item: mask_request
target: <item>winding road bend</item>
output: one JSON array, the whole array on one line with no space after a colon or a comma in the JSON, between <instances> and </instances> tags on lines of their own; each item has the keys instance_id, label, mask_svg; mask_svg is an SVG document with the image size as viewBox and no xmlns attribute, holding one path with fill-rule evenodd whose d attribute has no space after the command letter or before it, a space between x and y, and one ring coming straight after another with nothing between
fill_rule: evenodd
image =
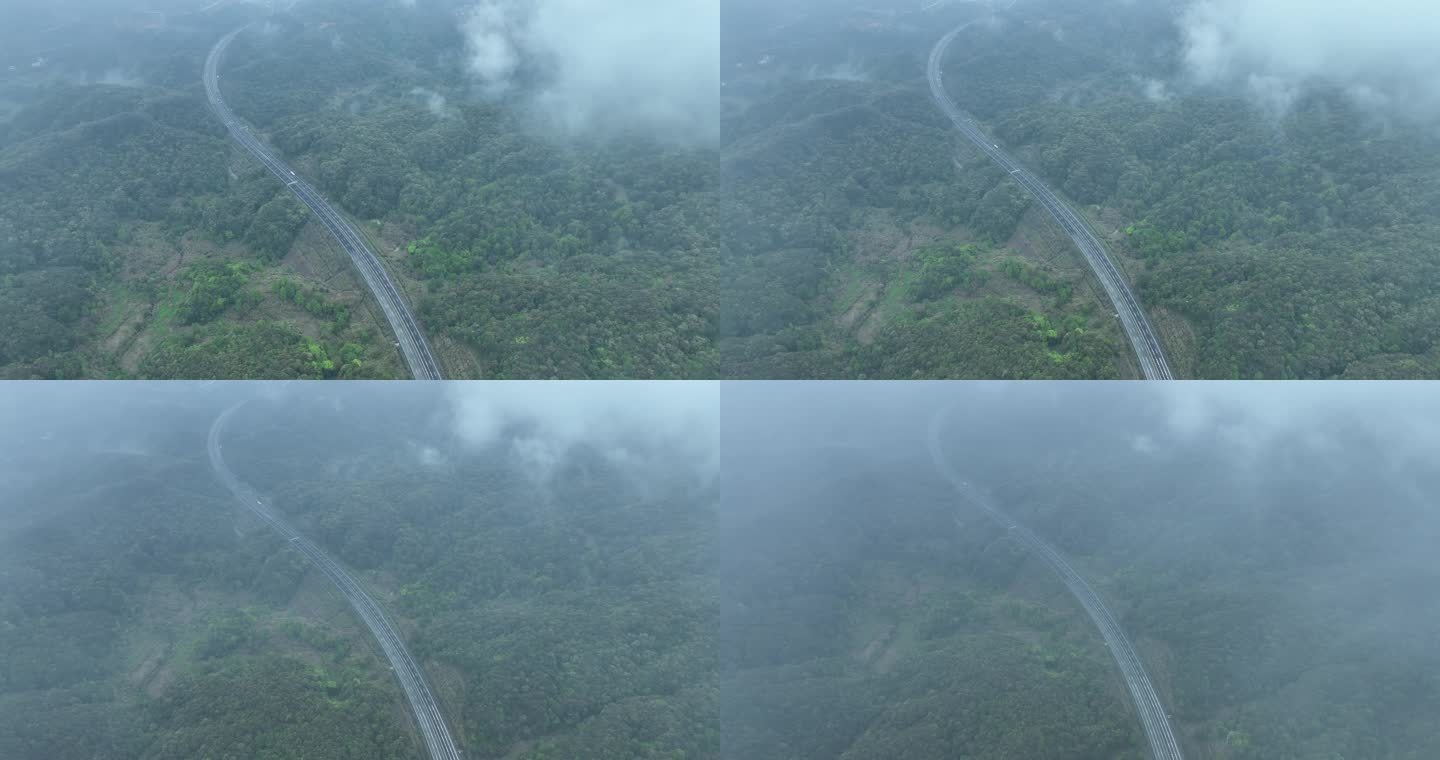
<instances>
[{"instance_id":1,"label":"winding road bend","mask_svg":"<svg viewBox=\"0 0 1440 760\"><path fill-rule=\"evenodd\" d=\"M443 372L407 302L370 246L350 222L333 208L314 187L300 177L260 141L224 101L219 88L219 65L228 46L247 27L242 27L221 39L210 52L205 63L203 79L209 104L233 138L258 160L319 218L348 255L381 308L395 336L401 354L412 375L420 380L443 380Z\"/></svg>"},{"instance_id":2,"label":"winding road bend","mask_svg":"<svg viewBox=\"0 0 1440 760\"><path fill-rule=\"evenodd\" d=\"M1035 175L1026 169L989 137L961 111L945 90L941 76L941 63L949 45L963 30L980 21L976 20L957 27L941 38L931 50L926 71L932 96L939 108L962 133L1027 190L1049 213L1074 241L1114 307L1127 337L1137 357L1143 378L1149 380L1169 380L1174 378L1155 330L1130 288L1127 279L1114 264L1105 247L1079 214L1069 207Z\"/></svg>"},{"instance_id":3,"label":"winding road bend","mask_svg":"<svg viewBox=\"0 0 1440 760\"><path fill-rule=\"evenodd\" d=\"M283 518L271 510L268 500L235 477L223 460L220 437L229 418L244 404L236 404L218 416L209 431L208 450L211 468L216 477L244 507L259 517L331 580L364 623L379 644L403 690L416 721L431 760L461 760L461 756L447 727L440 709L425 679L423 672L412 657L395 627L380 607L363 589L357 581L318 547L303 536Z\"/></svg>"},{"instance_id":4,"label":"winding road bend","mask_svg":"<svg viewBox=\"0 0 1440 760\"><path fill-rule=\"evenodd\" d=\"M944 457L939 439L940 429L946 412L942 411L933 417L930 425L929 448L935 467L963 498L978 507L1014 540L1045 563L1059 577L1099 630L1124 679L1147 738L1153 760L1184 760L1165 709L1139 657L1114 616L1097 593L1057 550L991 503L978 489L962 478Z\"/></svg>"}]
</instances>

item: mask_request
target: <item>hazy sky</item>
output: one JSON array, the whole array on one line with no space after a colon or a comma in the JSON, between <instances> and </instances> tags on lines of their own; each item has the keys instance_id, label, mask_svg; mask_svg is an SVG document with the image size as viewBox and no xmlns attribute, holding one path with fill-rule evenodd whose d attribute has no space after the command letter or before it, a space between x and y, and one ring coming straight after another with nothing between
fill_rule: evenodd
<instances>
[{"instance_id":1,"label":"hazy sky","mask_svg":"<svg viewBox=\"0 0 1440 760\"><path fill-rule=\"evenodd\" d=\"M482 0L470 10L462 26L468 38L470 69L485 88L495 92L507 90L520 70L534 68L543 72L541 89L531 101L539 116L548 124L566 134L581 135L638 132L678 143L710 142L718 137L719 0L487 0Z\"/></svg>"},{"instance_id":2,"label":"hazy sky","mask_svg":"<svg viewBox=\"0 0 1440 760\"><path fill-rule=\"evenodd\" d=\"M1025 450L1039 456L1071 447L1112 448L1116 456L1199 450L1230 461L1239 471L1285 450L1309 449L1322 459L1353 445L1374 450L1396 466L1435 469L1433 452L1440 449L1440 395L1430 383L1319 383L1189 382L1166 384L1060 382L1044 383L858 382L813 384L755 383L724 385L722 419L726 462L744 454L763 460L779 452L844 447L869 448L875 457L892 460L923 455L927 424L943 409L949 409L946 425L950 432L976 442L978 455L1005 459ZM1024 470L1023 458L1014 470Z\"/></svg>"},{"instance_id":3,"label":"hazy sky","mask_svg":"<svg viewBox=\"0 0 1440 760\"><path fill-rule=\"evenodd\" d=\"M1344 88L1363 103L1370 106L1400 108L1430 117L1440 112L1440 4L1432 0L1196 0L1180 20L1186 47L1184 57L1189 73L1202 82L1239 86L1274 109L1284 110L1308 82L1318 81Z\"/></svg>"},{"instance_id":4,"label":"hazy sky","mask_svg":"<svg viewBox=\"0 0 1440 760\"><path fill-rule=\"evenodd\" d=\"M453 408L453 427L460 438L478 449L504 443L515 460L538 479L546 478L568 450L582 442L598 447L615 463L624 464L644 452L666 451L682 456L707 481L713 478L719 465L719 383L705 382L505 382L453 383L446 388Z\"/></svg>"}]
</instances>

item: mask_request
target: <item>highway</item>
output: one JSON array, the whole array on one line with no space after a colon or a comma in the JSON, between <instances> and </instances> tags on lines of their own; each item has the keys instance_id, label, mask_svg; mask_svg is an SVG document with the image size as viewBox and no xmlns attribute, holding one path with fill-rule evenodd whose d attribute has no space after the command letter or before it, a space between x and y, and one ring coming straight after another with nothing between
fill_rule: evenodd
<instances>
[{"instance_id":1,"label":"highway","mask_svg":"<svg viewBox=\"0 0 1440 760\"><path fill-rule=\"evenodd\" d=\"M244 122L235 115L224 101L219 86L219 65L226 50L236 36L243 31L244 26L221 39L210 52L204 67L203 78L210 107L225 125L230 135L282 182L318 217L345 251L380 306L390 326L407 367L417 380L444 380L441 368L406 301L376 255L353 225L333 208L314 187L300 177L256 137Z\"/></svg>"},{"instance_id":2,"label":"highway","mask_svg":"<svg viewBox=\"0 0 1440 760\"><path fill-rule=\"evenodd\" d=\"M211 426L208 438L208 450L211 467L216 477L244 507L260 518L331 580L364 623L379 644L404 692L431 760L460 760L461 756L446 725L442 714L421 670L412 657L394 626L378 604L365 592L358 582L316 545L304 537L282 517L272 511L268 500L235 477L223 460L220 438L226 423L244 403L226 409Z\"/></svg>"},{"instance_id":3,"label":"highway","mask_svg":"<svg viewBox=\"0 0 1440 760\"><path fill-rule=\"evenodd\" d=\"M1137 357L1142 375L1146 380L1167 380L1174 379L1160 342L1150 321L1131 290L1125 277L1114 264L1104 246L1085 221L1034 174L1026 169L980 129L971 119L964 114L944 90L941 74L941 62L950 43L976 20L957 27L941 38L931 50L927 68L927 75L932 96L940 109L961 132L1030 193L1049 213L1073 240L1110 300Z\"/></svg>"},{"instance_id":4,"label":"highway","mask_svg":"<svg viewBox=\"0 0 1440 760\"><path fill-rule=\"evenodd\" d=\"M946 412L942 411L933 417L930 425L929 448L935 467L965 500L978 507L993 521L1008 532L1009 537L1042 561L1058 576L1097 627L1122 675L1147 738L1153 760L1183 760L1169 717L1138 655L1116 619L1099 595L1056 549L997 507L977 488L962 478L944 457L939 438L940 429Z\"/></svg>"}]
</instances>

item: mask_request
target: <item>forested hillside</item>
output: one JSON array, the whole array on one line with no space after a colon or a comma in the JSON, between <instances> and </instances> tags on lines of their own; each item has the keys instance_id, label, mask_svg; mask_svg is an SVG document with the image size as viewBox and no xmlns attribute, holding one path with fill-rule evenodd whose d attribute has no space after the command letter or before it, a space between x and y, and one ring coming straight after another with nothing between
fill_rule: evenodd
<instances>
[{"instance_id":1,"label":"forested hillside","mask_svg":"<svg viewBox=\"0 0 1440 760\"><path fill-rule=\"evenodd\" d=\"M778 466L764 464L774 453L761 444L753 457L737 452L725 484L721 719L733 757L874 759L899 757L1036 758L1085 757L1139 760L1147 755L1119 682L1108 669L1107 651L1057 584L968 515L962 515L921 473L909 472L894 457L866 455L868 447L795 451ZM751 424L751 434L785 437L784 433Z\"/></svg>"},{"instance_id":2,"label":"forested hillside","mask_svg":"<svg viewBox=\"0 0 1440 760\"><path fill-rule=\"evenodd\" d=\"M722 724L739 757L1143 758L1145 740L1106 646L1057 577L937 475L924 442L936 412L948 406L940 436L946 459L962 477L1063 553L1105 600L1144 661L1187 757L1238 760L1362 757L1393 760L1430 756L1440 750L1430 718L1440 704L1433 639L1440 613L1432 592L1437 573L1432 550L1440 520L1428 495L1440 480L1428 450L1433 431L1412 421L1435 414L1425 389L1272 390L1264 393L1232 388L1140 393L1115 385L1010 384L962 395L947 387L870 384L732 391L728 403L722 534Z\"/></svg>"},{"instance_id":3,"label":"forested hillside","mask_svg":"<svg viewBox=\"0 0 1440 760\"><path fill-rule=\"evenodd\" d=\"M247 154L230 144L204 101L199 75L204 56L222 34L251 21L222 64L220 85L229 103L367 234L411 301L452 377L714 377L716 182L713 148L673 146L641 135L569 139L546 134L525 117L522 92L485 97L466 73L458 3L438 2L410 7L378 2L304 4L262 19L238 9L177 15L167 27L113 32L105 18L54 28L55 34L88 34L105 53L103 70L73 52L58 53L42 67L0 73L0 199L9 213L0 218L0 314L20 328L0 339L0 368L13 377L392 377L405 375L384 321L344 255L296 201Z\"/></svg>"},{"instance_id":4,"label":"forested hillside","mask_svg":"<svg viewBox=\"0 0 1440 760\"><path fill-rule=\"evenodd\" d=\"M80 38L89 48L63 47L41 66L0 74L0 94L13 108L0 123L0 194L6 213L0 217L0 312L13 328L0 341L0 371L10 377L390 377L403 370L345 263L309 222L305 211L264 170L233 152L205 104L197 75L206 50L228 19L176 25L163 31L109 28L109 17L102 16L53 28L54 40Z\"/></svg>"},{"instance_id":5,"label":"forested hillside","mask_svg":"<svg viewBox=\"0 0 1440 760\"><path fill-rule=\"evenodd\" d=\"M396 270L410 281L426 328L453 340L479 377L713 377L717 370L712 338L715 315L715 182L713 149L673 147L637 137L596 139L576 144L535 132L515 100L485 101L466 96L472 85L452 57L459 51L458 31L448 15L417 31L399 8L388 8L364 26L322 28L300 24L237 41L228 89L236 109L272 135L275 145L317 179L322 189L362 220ZM384 65L395 57L419 61L420 71ZM338 9L307 11L315 19L338 16ZM275 80L288 80L286 96L275 98ZM329 99L335 106L318 111L313 104ZM376 50L387 51L384 61L370 61Z\"/></svg>"},{"instance_id":6,"label":"forested hillside","mask_svg":"<svg viewBox=\"0 0 1440 760\"><path fill-rule=\"evenodd\" d=\"M387 388L293 394L286 400L253 402L236 414L221 442L227 463L326 551L350 569L388 609L423 666L467 758L717 758L713 575L710 571L714 497L683 461L633 442L625 464L583 443L564 449L542 477L508 436L478 448L455 439L443 390ZM0 755L9 758L411 758L425 756L383 655L328 580L215 484L205 456L204 438L223 401L246 392L193 389L135 392L127 412L94 410L90 419L130 423L95 433L59 414L7 436L3 467L29 473L6 487L0 537Z\"/></svg>"},{"instance_id":7,"label":"forested hillside","mask_svg":"<svg viewBox=\"0 0 1440 760\"><path fill-rule=\"evenodd\" d=\"M1174 3L1026 3L961 33L943 64L944 81L957 103L1088 216L1136 285L1182 375L1205 378L1435 377L1440 371L1432 314L1440 264L1435 208L1440 197L1440 145L1432 124L1369 109L1338 88L1310 87L1279 113L1219 87L1184 86ZM1074 249L1011 182L953 133L930 101L924 76L925 56L942 31L989 12L971 7L885 13L796 4L785 24L776 26L783 11L759 11L738 20L726 61L726 284L721 325L728 371L738 376L955 377L1103 377L1133 374L1127 350ZM929 299L918 298L906 281L936 242L977 246L973 275L952 278ZM1049 329L1026 329L1044 319Z\"/></svg>"}]
</instances>

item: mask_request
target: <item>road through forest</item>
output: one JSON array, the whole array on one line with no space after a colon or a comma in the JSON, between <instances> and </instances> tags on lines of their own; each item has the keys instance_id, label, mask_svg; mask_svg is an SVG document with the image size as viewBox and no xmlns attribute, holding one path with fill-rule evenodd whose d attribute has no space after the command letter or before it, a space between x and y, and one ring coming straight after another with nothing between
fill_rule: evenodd
<instances>
[{"instance_id":1,"label":"road through forest","mask_svg":"<svg viewBox=\"0 0 1440 760\"><path fill-rule=\"evenodd\" d=\"M229 408L219 415L210 428L207 445L210 464L215 476L243 507L257 516L331 580L375 638L403 690L431 760L462 760L446 724L443 715L421 669L412 657L398 631L380 606L348 572L272 510L267 499L238 479L225 463L220 439L226 424L243 403Z\"/></svg>"},{"instance_id":2,"label":"road through forest","mask_svg":"<svg viewBox=\"0 0 1440 760\"><path fill-rule=\"evenodd\" d=\"M941 64L948 47L961 32L984 19L978 19L958 26L939 40L931 50L927 68L927 76L932 96L938 106L960 132L1002 168L1032 196L1068 234L1080 250L1087 264L1107 295L1137 358L1143 379L1169 380L1174 378L1162 345L1148 317L1130 288L1127 278L1114 264L1103 244L1080 215L1064 202L1038 177L1024 167L981 130L975 122L962 112L943 87Z\"/></svg>"},{"instance_id":3,"label":"road through forest","mask_svg":"<svg viewBox=\"0 0 1440 760\"><path fill-rule=\"evenodd\" d=\"M349 257L380 307L396 339L397 346L414 379L429 380L444 380L443 372L406 300L371 247L350 222L331 206L317 190L274 154L226 104L219 87L219 66L229 45L246 27L242 27L221 39L211 50L204 67L203 80L209 105L226 127L230 135L258 160L319 218Z\"/></svg>"},{"instance_id":4,"label":"road through forest","mask_svg":"<svg viewBox=\"0 0 1440 760\"><path fill-rule=\"evenodd\" d=\"M943 410L932 417L929 433L929 450L935 467L965 501L980 509L1014 541L1048 566L1060 579L1099 630L1123 678L1145 733L1153 760L1184 760L1167 713L1138 655L1115 617L1101 597L1061 554L1048 543L993 504L981 490L962 477L944 456L940 440L940 431L948 412Z\"/></svg>"}]
</instances>

